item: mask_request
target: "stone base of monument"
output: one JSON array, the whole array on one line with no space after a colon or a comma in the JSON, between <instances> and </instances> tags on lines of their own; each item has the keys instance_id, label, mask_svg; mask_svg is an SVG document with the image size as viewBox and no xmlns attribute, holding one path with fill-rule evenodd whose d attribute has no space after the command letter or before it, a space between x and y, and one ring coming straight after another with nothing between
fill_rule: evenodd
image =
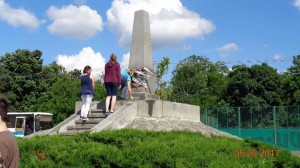
<instances>
[{"instance_id":1,"label":"stone base of monument","mask_svg":"<svg viewBox=\"0 0 300 168\"><path fill-rule=\"evenodd\" d=\"M222 132L208 126L206 126L200 122L200 107L198 106L159 100L149 100L127 101L117 101L115 111L113 114L103 117L103 108L105 108L105 101L101 102L93 101L91 104L91 111L89 115L89 120L85 122L79 121L79 115L82 104L82 102L76 102L75 114L71 115L70 117L53 128L48 130L37 132L24 138L30 138L39 135L39 136L46 135L54 135L58 134L68 136L87 131L93 133L105 130L111 130L127 128L135 129L161 131L182 130L189 130L195 132L200 132L204 135L208 136L213 135L232 136L227 133Z\"/></svg>"},{"instance_id":2,"label":"stone base of monument","mask_svg":"<svg viewBox=\"0 0 300 168\"><path fill-rule=\"evenodd\" d=\"M133 92L132 95L135 99L136 100L159 100L160 98L159 96L155 95L145 92Z\"/></svg>"}]
</instances>

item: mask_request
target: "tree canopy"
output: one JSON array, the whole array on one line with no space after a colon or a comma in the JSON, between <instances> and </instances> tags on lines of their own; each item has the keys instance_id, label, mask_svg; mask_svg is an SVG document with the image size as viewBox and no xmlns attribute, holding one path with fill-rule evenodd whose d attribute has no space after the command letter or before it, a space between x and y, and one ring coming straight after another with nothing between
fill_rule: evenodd
<instances>
[{"instance_id":1,"label":"tree canopy","mask_svg":"<svg viewBox=\"0 0 300 168\"><path fill-rule=\"evenodd\" d=\"M227 81L226 76L223 74L229 71L221 62L214 64L206 58L201 56L193 55L181 61L176 66L173 72L172 71L173 76L171 81L172 91L171 100L174 101L191 104L198 105L202 107L216 106L220 100L221 96L225 89Z\"/></svg>"},{"instance_id":2,"label":"tree canopy","mask_svg":"<svg viewBox=\"0 0 300 168\"><path fill-rule=\"evenodd\" d=\"M280 76L275 69L269 66L265 62L260 65L254 65L250 67L243 65L234 66L232 71L228 74L229 81L226 93L227 100L230 105L234 106L269 106L267 105L273 106L282 104L281 95L282 91L280 87Z\"/></svg>"}]
</instances>

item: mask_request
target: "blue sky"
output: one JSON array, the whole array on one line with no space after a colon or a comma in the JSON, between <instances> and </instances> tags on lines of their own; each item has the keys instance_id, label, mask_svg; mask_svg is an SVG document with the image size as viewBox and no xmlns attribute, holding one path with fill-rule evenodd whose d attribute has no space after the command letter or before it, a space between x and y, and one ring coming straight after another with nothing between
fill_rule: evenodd
<instances>
[{"instance_id":1,"label":"blue sky","mask_svg":"<svg viewBox=\"0 0 300 168\"><path fill-rule=\"evenodd\" d=\"M151 31L153 46L153 59L154 63L161 61L163 57L169 57L171 62L170 69L166 79L170 79L173 68L179 61L193 54L208 57L212 62L225 61L229 69L232 65L241 64L251 65L266 62L271 66L282 72L292 65L292 56L300 55L300 0L194 0L61 0L0 0L0 56L13 52L17 49L42 50L45 65L55 61L69 70L74 68L81 69L87 64L92 66L95 75L101 72L111 53L115 53L118 57L119 61L125 68L128 63L134 12L141 9L148 11L150 15Z\"/></svg>"}]
</instances>

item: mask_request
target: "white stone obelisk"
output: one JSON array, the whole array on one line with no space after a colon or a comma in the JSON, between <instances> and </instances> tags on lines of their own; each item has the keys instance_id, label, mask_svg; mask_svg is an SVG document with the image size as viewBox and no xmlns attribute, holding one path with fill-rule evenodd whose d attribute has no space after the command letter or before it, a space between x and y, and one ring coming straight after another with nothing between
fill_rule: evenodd
<instances>
[{"instance_id":1,"label":"white stone obelisk","mask_svg":"<svg viewBox=\"0 0 300 168\"><path fill-rule=\"evenodd\" d=\"M129 64L129 68L137 68L146 67L154 71L153 67L152 54L152 44L151 39L150 28L149 13L143 10L140 10L135 12L134 19L132 35L131 46ZM148 78L148 87L150 88L151 94L154 94L155 90L155 78L156 77L152 76ZM134 88L133 87L132 92L145 92L145 89L141 87L137 87L139 88Z\"/></svg>"}]
</instances>

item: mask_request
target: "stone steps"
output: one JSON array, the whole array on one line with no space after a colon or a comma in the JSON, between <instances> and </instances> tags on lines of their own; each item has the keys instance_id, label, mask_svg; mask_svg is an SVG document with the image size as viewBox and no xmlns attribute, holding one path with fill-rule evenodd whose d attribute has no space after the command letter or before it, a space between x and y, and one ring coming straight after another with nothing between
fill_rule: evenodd
<instances>
[{"instance_id":1,"label":"stone steps","mask_svg":"<svg viewBox=\"0 0 300 168\"><path fill-rule=\"evenodd\" d=\"M93 118L91 119L98 118L106 118L106 115L103 113L97 113L99 114L95 113L93 115L93 113L89 115L88 116L89 119Z\"/></svg>"},{"instance_id":2,"label":"stone steps","mask_svg":"<svg viewBox=\"0 0 300 168\"><path fill-rule=\"evenodd\" d=\"M78 133L80 133L91 130L95 125L99 124L102 120L106 118L106 116L103 111L102 109L91 109L91 111L89 115L88 114L88 119L87 121L81 120L75 120L74 125L70 126L67 126L67 130L66 132L62 132L60 135L66 136L70 136L74 135Z\"/></svg>"},{"instance_id":3,"label":"stone steps","mask_svg":"<svg viewBox=\"0 0 300 168\"><path fill-rule=\"evenodd\" d=\"M103 120L105 118L100 118L102 119L89 119L88 121L76 120L75 122L76 126L78 124L82 125L81 124L87 125L85 124L97 124Z\"/></svg>"},{"instance_id":4,"label":"stone steps","mask_svg":"<svg viewBox=\"0 0 300 168\"><path fill-rule=\"evenodd\" d=\"M74 134L85 132L89 130L67 130L69 131L60 133L60 135L65 136L69 136L76 135Z\"/></svg>"},{"instance_id":5,"label":"stone steps","mask_svg":"<svg viewBox=\"0 0 300 168\"><path fill-rule=\"evenodd\" d=\"M68 125L67 130L87 130L88 128L88 130L94 127L96 125L77 125L75 126L69 126Z\"/></svg>"},{"instance_id":6,"label":"stone steps","mask_svg":"<svg viewBox=\"0 0 300 168\"><path fill-rule=\"evenodd\" d=\"M66 132L59 133L61 134L59 135L67 136L71 136L76 134L79 133L91 130L92 128L98 124L107 117L103 108L99 104L99 107L97 104L97 107L92 108L89 115L88 114L88 119L87 121L79 120L75 120L74 125L68 126ZM127 101L117 101L117 102L114 109L116 110L124 105Z\"/></svg>"},{"instance_id":7,"label":"stone steps","mask_svg":"<svg viewBox=\"0 0 300 168\"><path fill-rule=\"evenodd\" d=\"M88 119L87 121L79 120L79 116L78 115L78 119L72 121L73 123L68 124L68 125L60 134L60 135L65 136L69 136L73 135L77 133L86 132L84 131L89 131L93 128L103 120L106 119L105 110L104 106L103 106L105 102L100 102L102 103L93 103L91 106L90 114L88 115ZM124 105L131 101L125 100L118 100L114 108L114 111L116 111ZM76 103L76 108L77 114L80 114L81 103Z\"/></svg>"}]
</instances>

